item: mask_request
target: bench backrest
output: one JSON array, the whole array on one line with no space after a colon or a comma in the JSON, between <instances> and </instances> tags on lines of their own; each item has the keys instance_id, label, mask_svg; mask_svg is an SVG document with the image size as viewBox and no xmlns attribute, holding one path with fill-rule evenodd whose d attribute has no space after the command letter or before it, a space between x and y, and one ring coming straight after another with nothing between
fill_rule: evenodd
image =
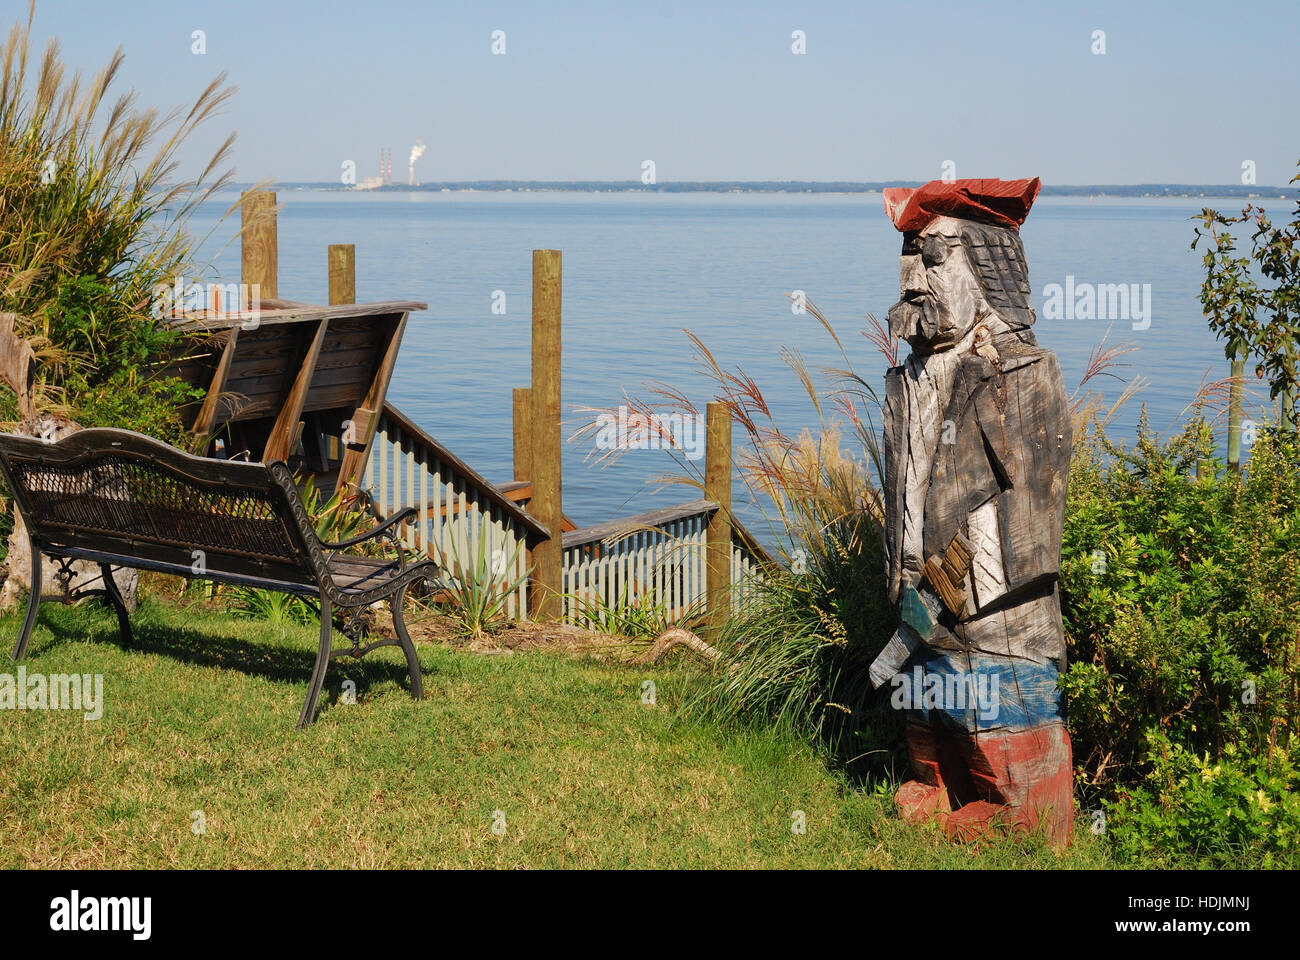
<instances>
[{"instance_id":1,"label":"bench backrest","mask_svg":"<svg viewBox=\"0 0 1300 960\"><path fill-rule=\"evenodd\" d=\"M294 584L313 583L320 550L288 468L282 463L247 463L195 457L148 436L125 430L94 428L76 432L57 442L0 434L0 464L30 533L43 545L73 548L150 560L156 569L188 568L195 573L233 574Z\"/></svg>"}]
</instances>

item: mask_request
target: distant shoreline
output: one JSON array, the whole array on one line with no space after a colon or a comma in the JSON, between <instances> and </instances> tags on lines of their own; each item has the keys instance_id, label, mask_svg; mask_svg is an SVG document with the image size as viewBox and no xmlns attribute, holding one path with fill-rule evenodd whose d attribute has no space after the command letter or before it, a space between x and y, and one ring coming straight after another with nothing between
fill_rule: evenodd
<instances>
[{"instance_id":1,"label":"distant shoreline","mask_svg":"<svg viewBox=\"0 0 1300 960\"><path fill-rule=\"evenodd\" d=\"M767 181L673 181L647 185L637 181L523 181L489 180L421 183L413 186L402 184L380 184L353 186L329 182L284 182L272 184L273 189L353 193L476 192L697 193L824 194L871 194L892 187L919 187L920 181L857 182ZM1243 185L1140 184L1056 185L1044 184L1040 196L1239 199L1295 199L1297 195L1293 186ZM255 184L229 184L226 189L247 189Z\"/></svg>"}]
</instances>

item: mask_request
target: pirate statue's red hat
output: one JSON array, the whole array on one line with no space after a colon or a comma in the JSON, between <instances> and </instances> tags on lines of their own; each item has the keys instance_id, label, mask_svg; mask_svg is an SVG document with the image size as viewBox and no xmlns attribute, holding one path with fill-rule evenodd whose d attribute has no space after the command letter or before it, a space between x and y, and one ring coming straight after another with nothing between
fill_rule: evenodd
<instances>
[{"instance_id":1,"label":"pirate statue's red hat","mask_svg":"<svg viewBox=\"0 0 1300 960\"><path fill-rule=\"evenodd\" d=\"M987 179L932 180L919 188L888 188L883 191L885 211L898 230L905 233L919 231L938 217L950 217L975 221L1016 230L1024 221L1041 187L1041 180L1036 177L1032 179L1007 180Z\"/></svg>"}]
</instances>

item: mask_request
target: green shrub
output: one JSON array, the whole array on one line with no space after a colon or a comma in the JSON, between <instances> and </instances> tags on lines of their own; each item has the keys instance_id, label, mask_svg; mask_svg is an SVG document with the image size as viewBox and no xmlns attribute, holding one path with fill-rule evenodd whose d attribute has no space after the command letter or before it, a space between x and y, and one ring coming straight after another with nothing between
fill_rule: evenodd
<instances>
[{"instance_id":1,"label":"green shrub","mask_svg":"<svg viewBox=\"0 0 1300 960\"><path fill-rule=\"evenodd\" d=\"M1253 754L1241 752L1232 744L1227 744L1218 758L1196 754L1156 733L1149 735L1146 754L1153 760L1147 778L1136 788L1123 790L1108 814L1108 833L1120 855L1152 865L1191 860L1206 867L1239 868L1244 864L1256 864L1267 869L1296 865L1300 859L1300 764L1283 750Z\"/></svg>"},{"instance_id":2,"label":"green shrub","mask_svg":"<svg viewBox=\"0 0 1300 960\"><path fill-rule=\"evenodd\" d=\"M1195 462L1213 451L1208 424L1194 416L1179 435L1162 444L1149 431L1144 416L1133 451L1116 448L1102 435L1086 436L1078 446L1072 467L1062 561L1062 602L1071 662L1064 680L1076 757L1085 784L1105 792L1115 785L1139 783L1151 770L1149 739L1153 733L1194 754L1217 756L1230 744L1252 754L1293 735L1297 716L1297 624L1300 620L1300 486L1294 437L1266 429L1260 434L1243 477L1194 478Z\"/></svg>"}]
</instances>

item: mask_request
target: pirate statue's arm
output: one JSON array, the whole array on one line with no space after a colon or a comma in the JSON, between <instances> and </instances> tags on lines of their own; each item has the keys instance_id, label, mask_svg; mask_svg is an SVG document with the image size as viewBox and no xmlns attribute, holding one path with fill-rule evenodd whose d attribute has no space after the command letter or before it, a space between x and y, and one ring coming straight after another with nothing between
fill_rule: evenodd
<instances>
[{"instance_id":1,"label":"pirate statue's arm","mask_svg":"<svg viewBox=\"0 0 1300 960\"><path fill-rule=\"evenodd\" d=\"M964 616L967 600L963 586L973 555L970 543L958 532L949 544L942 560L933 554L924 563L924 580L918 589L910 585L903 586L900 599L901 624L869 669L869 676L874 688L879 687L900 671L906 661L930 636L945 607L957 618Z\"/></svg>"}]
</instances>

